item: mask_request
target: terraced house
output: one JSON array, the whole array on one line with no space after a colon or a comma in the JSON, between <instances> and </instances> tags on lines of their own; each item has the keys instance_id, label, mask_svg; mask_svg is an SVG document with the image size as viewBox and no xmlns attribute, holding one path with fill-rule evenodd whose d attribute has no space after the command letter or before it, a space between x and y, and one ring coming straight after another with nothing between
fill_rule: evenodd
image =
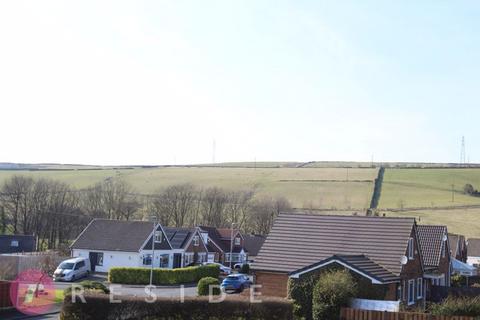
<instances>
[{"instance_id":1,"label":"terraced house","mask_svg":"<svg viewBox=\"0 0 480 320\"><path fill-rule=\"evenodd\" d=\"M409 306L424 304L424 267L417 232L417 226L414 218L367 217L363 216L336 216L290 213L283 213L278 216L253 265L257 285L262 285L262 294L285 297L288 293L288 279L300 279L309 274L335 267L345 268L351 271L353 275L361 281L363 286L381 287L383 294L382 300L399 300Z\"/></svg>"}]
</instances>

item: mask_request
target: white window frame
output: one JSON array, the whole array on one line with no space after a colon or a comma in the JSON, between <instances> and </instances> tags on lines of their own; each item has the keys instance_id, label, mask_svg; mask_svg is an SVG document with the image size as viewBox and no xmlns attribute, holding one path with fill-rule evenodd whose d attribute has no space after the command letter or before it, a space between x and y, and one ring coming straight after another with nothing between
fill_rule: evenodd
<instances>
[{"instance_id":1,"label":"white window frame","mask_svg":"<svg viewBox=\"0 0 480 320\"><path fill-rule=\"evenodd\" d=\"M162 231L158 230L156 232L155 230L154 237L154 242L157 243L161 243L163 238L163 234Z\"/></svg>"},{"instance_id":2,"label":"white window frame","mask_svg":"<svg viewBox=\"0 0 480 320\"><path fill-rule=\"evenodd\" d=\"M153 255L151 254L145 254L143 255L142 264L144 266L151 266L153 262ZM150 264L146 264L145 262L149 257L150 259Z\"/></svg>"},{"instance_id":3,"label":"white window frame","mask_svg":"<svg viewBox=\"0 0 480 320\"><path fill-rule=\"evenodd\" d=\"M414 240L411 236L411 238L409 238L408 243L408 256L409 260L413 260L414 258Z\"/></svg>"},{"instance_id":4,"label":"white window frame","mask_svg":"<svg viewBox=\"0 0 480 320\"><path fill-rule=\"evenodd\" d=\"M413 305L415 302L415 279L412 279L408 280L408 286L407 303L409 305Z\"/></svg>"},{"instance_id":5,"label":"white window frame","mask_svg":"<svg viewBox=\"0 0 480 320\"><path fill-rule=\"evenodd\" d=\"M196 234L193 238L193 245L195 246L199 246L199 236L197 235Z\"/></svg>"},{"instance_id":6,"label":"white window frame","mask_svg":"<svg viewBox=\"0 0 480 320\"><path fill-rule=\"evenodd\" d=\"M418 278L417 281L417 299L422 299L423 297L423 280L422 278Z\"/></svg>"},{"instance_id":7,"label":"white window frame","mask_svg":"<svg viewBox=\"0 0 480 320\"><path fill-rule=\"evenodd\" d=\"M237 236L234 241L234 242L236 246L240 246L241 242L241 238L238 236Z\"/></svg>"},{"instance_id":8,"label":"white window frame","mask_svg":"<svg viewBox=\"0 0 480 320\"><path fill-rule=\"evenodd\" d=\"M184 256L184 266L186 266L192 263L194 259L194 253L185 253Z\"/></svg>"}]
</instances>

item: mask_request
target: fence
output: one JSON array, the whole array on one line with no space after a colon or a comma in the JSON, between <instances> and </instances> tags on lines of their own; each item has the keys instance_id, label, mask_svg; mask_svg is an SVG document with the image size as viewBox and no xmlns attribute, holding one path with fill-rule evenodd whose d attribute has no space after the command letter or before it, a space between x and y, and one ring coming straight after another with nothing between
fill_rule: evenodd
<instances>
[{"instance_id":1,"label":"fence","mask_svg":"<svg viewBox=\"0 0 480 320\"><path fill-rule=\"evenodd\" d=\"M52 252L39 252L35 253L9 254L4 254L0 255L0 279L5 280L14 280L20 272L30 269L39 269L51 274L59 263L67 258Z\"/></svg>"},{"instance_id":2,"label":"fence","mask_svg":"<svg viewBox=\"0 0 480 320\"><path fill-rule=\"evenodd\" d=\"M10 282L4 281L0 281L0 309L5 308L11 307L12 306L10 296Z\"/></svg>"},{"instance_id":3,"label":"fence","mask_svg":"<svg viewBox=\"0 0 480 320\"><path fill-rule=\"evenodd\" d=\"M474 317L454 316L435 316L430 314L422 313L395 312L385 312L379 311L363 310L348 308L341 308L340 320L474 320Z\"/></svg>"}]
</instances>

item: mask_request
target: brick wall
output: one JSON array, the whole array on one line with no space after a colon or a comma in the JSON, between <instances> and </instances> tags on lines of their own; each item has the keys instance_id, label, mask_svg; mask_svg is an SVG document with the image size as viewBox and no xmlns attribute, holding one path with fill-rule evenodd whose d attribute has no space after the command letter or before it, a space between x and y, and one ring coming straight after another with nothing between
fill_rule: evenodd
<instances>
[{"instance_id":1,"label":"brick wall","mask_svg":"<svg viewBox=\"0 0 480 320\"><path fill-rule=\"evenodd\" d=\"M256 283L258 285L262 285L262 289L259 289L262 295L267 296L283 297L287 297L288 277L287 273L275 273L271 272L255 271Z\"/></svg>"}]
</instances>

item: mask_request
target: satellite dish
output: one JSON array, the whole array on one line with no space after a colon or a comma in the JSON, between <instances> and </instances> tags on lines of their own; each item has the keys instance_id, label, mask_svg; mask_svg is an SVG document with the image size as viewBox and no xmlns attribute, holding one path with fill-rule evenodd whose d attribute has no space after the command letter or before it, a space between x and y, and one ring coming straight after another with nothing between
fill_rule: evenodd
<instances>
[{"instance_id":1,"label":"satellite dish","mask_svg":"<svg viewBox=\"0 0 480 320\"><path fill-rule=\"evenodd\" d=\"M448 240L448 238L446 234L444 234L442 239L443 239L444 242Z\"/></svg>"},{"instance_id":2,"label":"satellite dish","mask_svg":"<svg viewBox=\"0 0 480 320\"><path fill-rule=\"evenodd\" d=\"M406 265L408 262L408 257L406 256L402 256L400 260L400 262L402 265Z\"/></svg>"}]
</instances>

